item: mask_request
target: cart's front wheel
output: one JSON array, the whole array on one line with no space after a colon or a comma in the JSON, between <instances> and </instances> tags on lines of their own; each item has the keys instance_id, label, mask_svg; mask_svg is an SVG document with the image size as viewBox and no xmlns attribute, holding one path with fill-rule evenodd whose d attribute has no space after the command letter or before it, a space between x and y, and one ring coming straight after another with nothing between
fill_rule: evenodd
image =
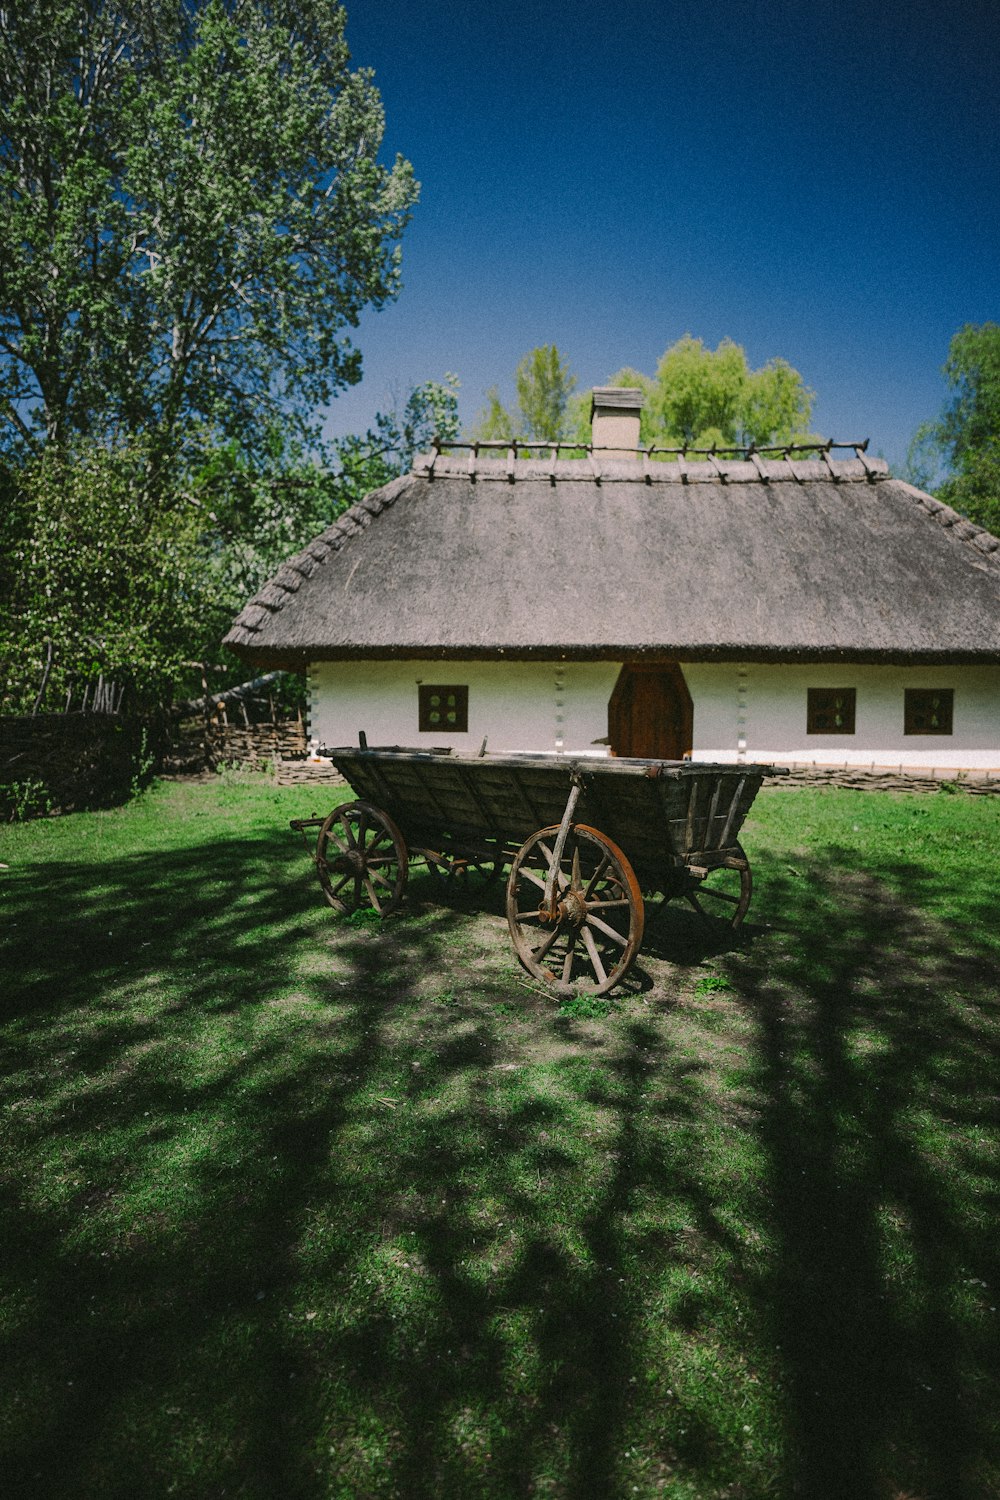
<instances>
[{"instance_id":1,"label":"cart's front wheel","mask_svg":"<svg viewBox=\"0 0 1000 1500\"><path fill-rule=\"evenodd\" d=\"M328 905L346 914L367 906L383 917L395 909L402 899L408 872L406 845L397 826L383 811L361 800L336 807L323 824L318 837L316 855L317 872Z\"/></svg>"},{"instance_id":2,"label":"cart's front wheel","mask_svg":"<svg viewBox=\"0 0 1000 1500\"><path fill-rule=\"evenodd\" d=\"M752 893L752 876L748 859L741 846L736 844L734 854L699 877L690 876L692 884L683 892L690 905L704 917L725 921L733 930L738 930L742 924L750 904Z\"/></svg>"},{"instance_id":3,"label":"cart's front wheel","mask_svg":"<svg viewBox=\"0 0 1000 1500\"><path fill-rule=\"evenodd\" d=\"M643 932L644 912L642 895L629 862L620 849L597 829L575 824L569 830L553 884L551 906L545 902L546 889L560 828L551 826L532 835L518 851L510 872L507 888L507 918L515 950L524 968L535 977L562 990L577 989L595 995L605 994L625 976L638 954Z\"/></svg>"}]
</instances>

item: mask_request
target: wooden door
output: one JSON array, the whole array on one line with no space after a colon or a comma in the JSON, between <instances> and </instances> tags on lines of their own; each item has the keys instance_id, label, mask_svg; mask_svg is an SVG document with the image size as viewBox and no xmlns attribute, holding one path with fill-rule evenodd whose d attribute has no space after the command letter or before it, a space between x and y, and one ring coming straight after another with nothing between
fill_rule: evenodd
<instances>
[{"instance_id":1,"label":"wooden door","mask_svg":"<svg viewBox=\"0 0 1000 1500\"><path fill-rule=\"evenodd\" d=\"M608 711L609 741L612 754L651 759L680 759L692 750L693 728L693 703L680 667L676 662L661 662L653 664L626 664L622 669L610 699Z\"/></svg>"}]
</instances>

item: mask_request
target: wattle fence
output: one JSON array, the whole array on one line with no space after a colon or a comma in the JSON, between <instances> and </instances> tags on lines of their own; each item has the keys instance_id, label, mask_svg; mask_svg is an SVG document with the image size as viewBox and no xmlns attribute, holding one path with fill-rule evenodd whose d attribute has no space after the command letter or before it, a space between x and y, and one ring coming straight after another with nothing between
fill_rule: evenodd
<instances>
[{"instance_id":1,"label":"wattle fence","mask_svg":"<svg viewBox=\"0 0 1000 1500\"><path fill-rule=\"evenodd\" d=\"M227 724L217 717L188 719L79 711L0 717L0 821L119 805L140 789L155 775L191 775L234 764L256 769L286 764L293 767L306 756L305 728L301 717L260 723Z\"/></svg>"}]
</instances>

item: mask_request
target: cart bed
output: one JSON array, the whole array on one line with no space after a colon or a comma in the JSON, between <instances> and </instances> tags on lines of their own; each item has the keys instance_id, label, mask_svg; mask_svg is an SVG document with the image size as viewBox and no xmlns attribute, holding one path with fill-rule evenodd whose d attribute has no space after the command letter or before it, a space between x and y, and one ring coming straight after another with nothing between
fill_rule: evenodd
<instances>
[{"instance_id":1,"label":"cart bed","mask_svg":"<svg viewBox=\"0 0 1000 1500\"><path fill-rule=\"evenodd\" d=\"M323 750L359 797L384 809L402 830L409 844L437 843L444 835L458 841L494 840L501 849L513 851L538 829L559 825L573 784L582 788L573 820L601 829L623 850L644 887L659 887L679 865L719 863L736 849L740 828L765 776L787 773L770 765L657 761L634 759L508 754L474 756L396 748L345 747Z\"/></svg>"}]
</instances>

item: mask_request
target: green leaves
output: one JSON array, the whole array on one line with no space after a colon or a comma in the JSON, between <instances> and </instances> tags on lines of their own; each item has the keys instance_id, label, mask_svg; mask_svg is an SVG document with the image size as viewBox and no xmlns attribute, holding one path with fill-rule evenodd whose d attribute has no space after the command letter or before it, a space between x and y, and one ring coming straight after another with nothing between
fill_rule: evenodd
<instances>
[{"instance_id":1,"label":"green leaves","mask_svg":"<svg viewBox=\"0 0 1000 1500\"><path fill-rule=\"evenodd\" d=\"M378 163L384 113L369 71L349 71L343 11L320 0L303 0L295 8L252 0L199 0L183 7L159 0L139 11L122 0L54 0L0 13L0 439L7 446L69 445L79 435L150 434L163 456L184 444L194 421L250 441L263 413L307 425L316 406L360 377L360 359L348 336L365 305L381 306L399 291L398 241L418 192L408 162Z\"/></svg>"},{"instance_id":2,"label":"green leaves","mask_svg":"<svg viewBox=\"0 0 1000 1500\"><path fill-rule=\"evenodd\" d=\"M750 369L744 348L725 338L714 351L687 333L664 352L653 378L631 368L623 368L604 383L616 387L637 387L642 390L641 443L667 447L721 448L780 444L806 438L815 396L789 362L776 357L757 370ZM495 386L487 392L487 403L473 430L473 438L504 440L514 435L543 439L570 438L587 445L591 434L591 391L571 395L578 382L554 344L529 351L518 365L515 379L518 399L516 412L505 409Z\"/></svg>"},{"instance_id":3,"label":"green leaves","mask_svg":"<svg viewBox=\"0 0 1000 1500\"><path fill-rule=\"evenodd\" d=\"M0 8L0 454L8 496L0 514L0 648L8 707L32 704L52 642L49 699L86 674L125 674L149 696L167 695L184 659L216 659L218 641L249 592L351 501L397 472L434 426L454 436L454 382L420 386L400 413L378 418L374 432L333 449L329 473L308 457L317 408L361 376L360 355L351 338L363 307L381 306L400 289L399 240L418 192L408 161L382 165L383 107L369 70L350 70L343 9L324 0L39 0Z\"/></svg>"},{"instance_id":4,"label":"green leaves","mask_svg":"<svg viewBox=\"0 0 1000 1500\"><path fill-rule=\"evenodd\" d=\"M914 436L907 455L907 475L919 488L933 488L940 498L994 533L1000 532L1000 325L988 322L981 325L965 324L953 337L943 372L954 394L937 421L922 424Z\"/></svg>"},{"instance_id":5,"label":"green leaves","mask_svg":"<svg viewBox=\"0 0 1000 1500\"><path fill-rule=\"evenodd\" d=\"M536 439L542 441L564 438L569 435L569 401L577 382L556 345L538 346L524 355L518 364L515 374L517 405L514 411L505 410L496 387L487 390L487 405L478 418L474 428L474 438L480 441L505 441L514 436Z\"/></svg>"},{"instance_id":6,"label":"green leaves","mask_svg":"<svg viewBox=\"0 0 1000 1500\"><path fill-rule=\"evenodd\" d=\"M761 446L787 442L805 434L810 417L815 394L805 386L801 376L787 361L776 357L756 371L750 369L743 347L726 338L712 351L699 339L686 335L667 350L660 361L649 398L648 430L652 441L665 446L688 444L698 448L754 445Z\"/></svg>"},{"instance_id":7,"label":"green leaves","mask_svg":"<svg viewBox=\"0 0 1000 1500\"><path fill-rule=\"evenodd\" d=\"M6 709L28 709L42 677L48 641L53 649L46 704L60 704L71 687L81 688L101 674L146 685L170 680L201 636L206 560L200 548L197 512L189 506L158 505L148 486L148 451L138 444L111 453L95 445L82 449L71 463L54 451L22 470L14 487L12 519L0 582L7 607L0 622L0 656L6 668L2 691Z\"/></svg>"}]
</instances>

